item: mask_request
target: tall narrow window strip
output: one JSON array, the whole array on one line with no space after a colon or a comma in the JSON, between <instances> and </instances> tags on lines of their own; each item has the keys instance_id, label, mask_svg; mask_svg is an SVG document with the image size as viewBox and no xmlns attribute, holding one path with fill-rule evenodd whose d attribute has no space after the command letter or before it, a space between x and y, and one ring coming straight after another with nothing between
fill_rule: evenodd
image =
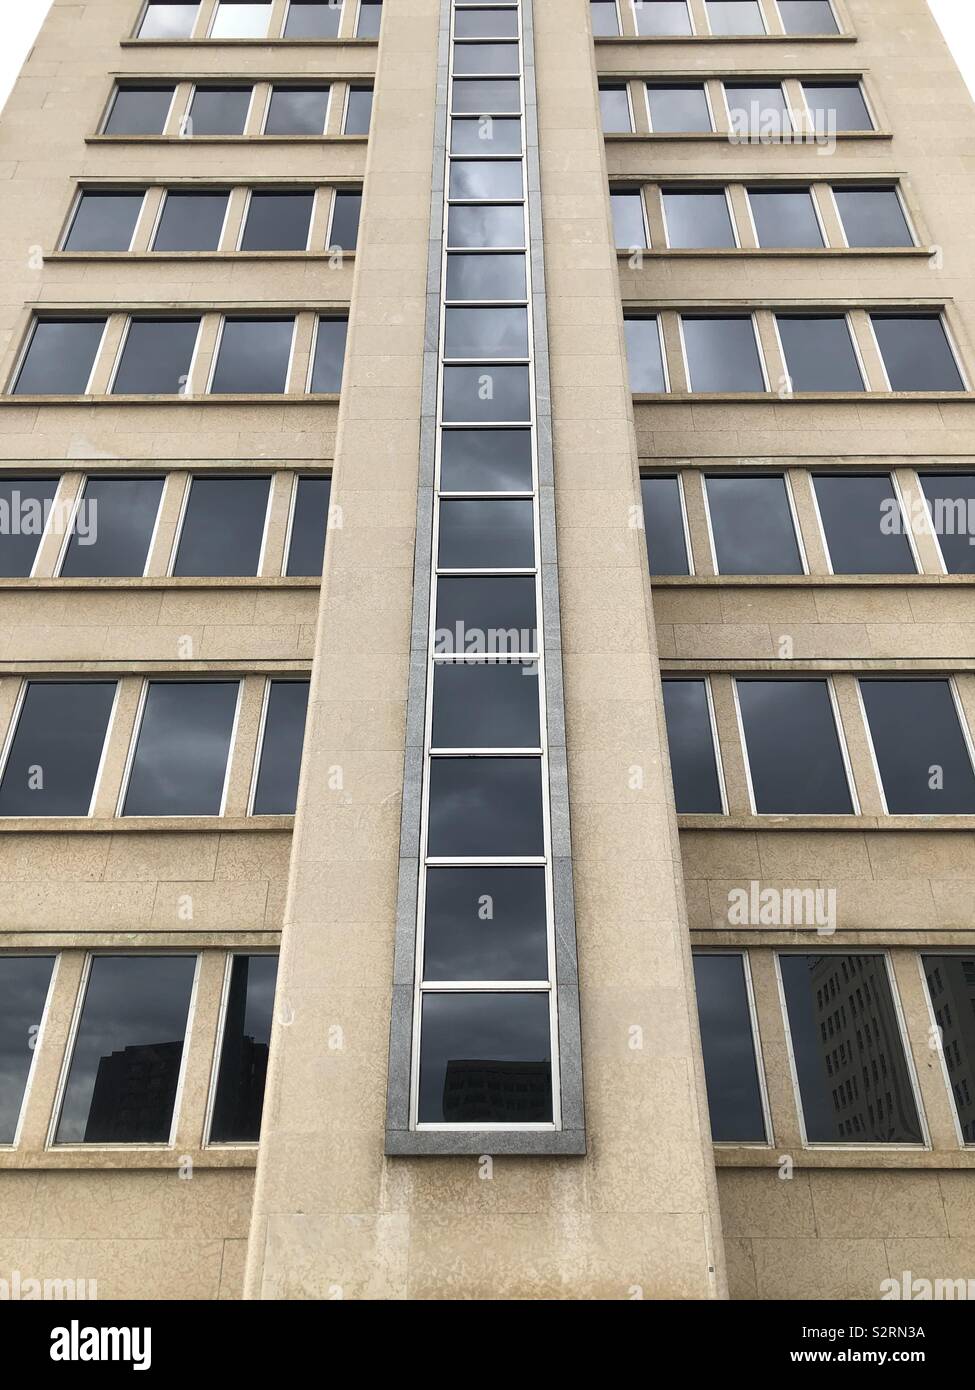
<instances>
[{"instance_id":1,"label":"tall narrow window strip","mask_svg":"<svg viewBox=\"0 0 975 1390\"><path fill-rule=\"evenodd\" d=\"M36 1051L35 1046L43 1020L56 958L49 955L12 955L4 953L0 958L0 1145L13 1145L17 1136L19 1122Z\"/></svg>"},{"instance_id":2,"label":"tall narrow window strip","mask_svg":"<svg viewBox=\"0 0 975 1390\"><path fill-rule=\"evenodd\" d=\"M7 518L6 524L0 526L0 578L26 578L32 575L41 541L51 521L53 505L57 494L59 477L0 477L0 515Z\"/></svg>"},{"instance_id":3,"label":"tall narrow window strip","mask_svg":"<svg viewBox=\"0 0 975 1390\"><path fill-rule=\"evenodd\" d=\"M269 685L253 806L253 815L294 815L296 806L310 683L306 681L272 681Z\"/></svg>"},{"instance_id":4,"label":"tall narrow window strip","mask_svg":"<svg viewBox=\"0 0 975 1390\"><path fill-rule=\"evenodd\" d=\"M940 1055L945 1065L946 1078L963 1140L966 1145L975 1145L975 1089L970 1080L975 1072L975 957L964 954L926 954L922 959Z\"/></svg>"},{"instance_id":5,"label":"tall narrow window strip","mask_svg":"<svg viewBox=\"0 0 975 1390\"><path fill-rule=\"evenodd\" d=\"M231 956L230 973L224 1013L217 1082L209 1137L212 1144L256 1143L260 1135L278 961L275 955L238 955Z\"/></svg>"},{"instance_id":6,"label":"tall narrow window strip","mask_svg":"<svg viewBox=\"0 0 975 1390\"><path fill-rule=\"evenodd\" d=\"M744 955L695 952L693 956L698 1013L700 1024L712 1137L714 1143L765 1144L768 1138L751 1004Z\"/></svg>"},{"instance_id":7,"label":"tall narrow window strip","mask_svg":"<svg viewBox=\"0 0 975 1390\"><path fill-rule=\"evenodd\" d=\"M664 702L676 807L679 814L723 814L724 808L707 682L703 680L667 680L663 681Z\"/></svg>"}]
</instances>

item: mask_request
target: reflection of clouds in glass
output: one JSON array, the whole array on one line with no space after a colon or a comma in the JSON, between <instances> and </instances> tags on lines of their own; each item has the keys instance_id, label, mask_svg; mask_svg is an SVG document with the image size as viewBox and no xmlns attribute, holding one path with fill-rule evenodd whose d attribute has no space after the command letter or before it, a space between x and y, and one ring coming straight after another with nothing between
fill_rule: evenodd
<instances>
[{"instance_id":1,"label":"reflection of clouds in glass","mask_svg":"<svg viewBox=\"0 0 975 1390\"><path fill-rule=\"evenodd\" d=\"M429 852L435 856L494 855L539 855L543 854L541 764L539 758L486 758L439 758L432 761L431 773L429 823Z\"/></svg>"},{"instance_id":2,"label":"reflection of clouds in glass","mask_svg":"<svg viewBox=\"0 0 975 1390\"><path fill-rule=\"evenodd\" d=\"M125 806L125 815L178 814L219 814L239 687L239 683L151 682L136 750Z\"/></svg>"},{"instance_id":3,"label":"reflection of clouds in glass","mask_svg":"<svg viewBox=\"0 0 975 1390\"><path fill-rule=\"evenodd\" d=\"M14 1137L33 1055L31 1044L37 1036L30 1031L40 1025L54 963L54 957L0 957L0 1143L11 1143Z\"/></svg>"}]
</instances>

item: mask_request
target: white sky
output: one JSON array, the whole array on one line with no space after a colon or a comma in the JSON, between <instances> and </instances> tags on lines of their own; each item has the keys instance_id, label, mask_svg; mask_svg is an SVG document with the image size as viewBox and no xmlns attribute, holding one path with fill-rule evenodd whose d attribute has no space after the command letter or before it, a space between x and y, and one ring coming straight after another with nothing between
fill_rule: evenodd
<instances>
[{"instance_id":1,"label":"white sky","mask_svg":"<svg viewBox=\"0 0 975 1390\"><path fill-rule=\"evenodd\" d=\"M50 0L8 0L0 11L0 109L4 103L50 6ZM955 58L971 89L975 95L975 3L971 0L927 0L939 22Z\"/></svg>"}]
</instances>

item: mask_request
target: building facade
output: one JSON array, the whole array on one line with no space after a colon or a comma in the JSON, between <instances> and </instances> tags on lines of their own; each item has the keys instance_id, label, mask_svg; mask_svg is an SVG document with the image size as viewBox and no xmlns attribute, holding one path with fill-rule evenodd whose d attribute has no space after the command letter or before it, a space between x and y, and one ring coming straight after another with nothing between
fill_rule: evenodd
<instances>
[{"instance_id":1,"label":"building facade","mask_svg":"<svg viewBox=\"0 0 975 1390\"><path fill-rule=\"evenodd\" d=\"M0 1282L94 1280L100 1298L880 1299L890 1278L975 1279L975 615L974 283L965 249L975 192L973 107L924 0L273 0L263 3L56 0L0 121Z\"/></svg>"}]
</instances>

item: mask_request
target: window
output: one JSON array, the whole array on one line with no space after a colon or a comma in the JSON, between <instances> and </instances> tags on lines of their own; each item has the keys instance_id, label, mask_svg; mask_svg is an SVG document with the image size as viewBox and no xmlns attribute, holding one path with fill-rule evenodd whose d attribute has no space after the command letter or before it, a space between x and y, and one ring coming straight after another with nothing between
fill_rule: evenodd
<instances>
[{"instance_id":1,"label":"window","mask_svg":"<svg viewBox=\"0 0 975 1390\"><path fill-rule=\"evenodd\" d=\"M952 1059L970 1077L975 1071L975 1042L970 1025L961 1020L971 1020L975 1014L975 960L969 957L949 955L924 955L922 961L930 996L944 996L936 1016L942 1055L945 1059ZM963 1139L966 1144L975 1144L975 1097L969 1088L967 1093L957 1085L950 1086Z\"/></svg>"},{"instance_id":2,"label":"window","mask_svg":"<svg viewBox=\"0 0 975 1390\"><path fill-rule=\"evenodd\" d=\"M932 528L938 540L946 571L953 574L975 574L975 474L945 474L921 473L919 478Z\"/></svg>"},{"instance_id":3,"label":"window","mask_svg":"<svg viewBox=\"0 0 975 1390\"><path fill-rule=\"evenodd\" d=\"M871 320L891 391L920 391L953 392L966 390L940 315L935 314L871 314Z\"/></svg>"},{"instance_id":4,"label":"window","mask_svg":"<svg viewBox=\"0 0 975 1390\"><path fill-rule=\"evenodd\" d=\"M260 754L253 800L252 815L294 815L296 805L309 693L309 681L269 681L268 687Z\"/></svg>"},{"instance_id":5,"label":"window","mask_svg":"<svg viewBox=\"0 0 975 1390\"><path fill-rule=\"evenodd\" d=\"M656 317L625 317L624 322L631 392L635 394L654 394L666 392L668 388L665 372L659 322Z\"/></svg>"},{"instance_id":6,"label":"window","mask_svg":"<svg viewBox=\"0 0 975 1390\"><path fill-rule=\"evenodd\" d=\"M133 192L82 192L70 227L61 249L71 252L125 252L130 251L135 230L144 202L144 190Z\"/></svg>"},{"instance_id":7,"label":"window","mask_svg":"<svg viewBox=\"0 0 975 1390\"><path fill-rule=\"evenodd\" d=\"M322 136L325 130L330 94L330 87L312 87L302 88L283 86L273 86L263 133L268 136Z\"/></svg>"},{"instance_id":8,"label":"window","mask_svg":"<svg viewBox=\"0 0 975 1390\"><path fill-rule=\"evenodd\" d=\"M467 749L537 749L541 746L537 666L509 661L483 662L436 662L433 677L432 747L444 750ZM465 503L445 504L457 508ZM500 507L504 503L487 504Z\"/></svg>"},{"instance_id":9,"label":"window","mask_svg":"<svg viewBox=\"0 0 975 1390\"><path fill-rule=\"evenodd\" d=\"M441 444L441 492L529 492L533 490L532 436L525 430L451 430L443 433Z\"/></svg>"},{"instance_id":10,"label":"window","mask_svg":"<svg viewBox=\"0 0 975 1390\"><path fill-rule=\"evenodd\" d=\"M641 479L643 511L651 575L686 575L690 573L689 556L682 490L678 476L648 476Z\"/></svg>"},{"instance_id":11,"label":"window","mask_svg":"<svg viewBox=\"0 0 975 1390\"><path fill-rule=\"evenodd\" d=\"M676 806L678 814L721 814L725 811L716 755L713 723L708 686L705 680L665 680L663 690L669 748Z\"/></svg>"},{"instance_id":12,"label":"window","mask_svg":"<svg viewBox=\"0 0 975 1390\"><path fill-rule=\"evenodd\" d=\"M116 694L116 682L83 682L27 681L0 783L0 816L89 816Z\"/></svg>"},{"instance_id":13,"label":"window","mask_svg":"<svg viewBox=\"0 0 975 1390\"><path fill-rule=\"evenodd\" d=\"M461 77L484 75L518 76L521 52L517 43L492 43L481 42L470 44L461 43L455 45L453 63L454 73Z\"/></svg>"},{"instance_id":14,"label":"window","mask_svg":"<svg viewBox=\"0 0 975 1390\"><path fill-rule=\"evenodd\" d=\"M735 248L737 242L726 189L689 191L664 187L661 191L668 245L675 249L714 248Z\"/></svg>"},{"instance_id":15,"label":"window","mask_svg":"<svg viewBox=\"0 0 975 1390\"><path fill-rule=\"evenodd\" d=\"M41 539L45 531L57 492L59 479L55 477L39 478L22 478L3 476L0 480L0 578L26 578L31 576Z\"/></svg>"},{"instance_id":16,"label":"window","mask_svg":"<svg viewBox=\"0 0 975 1390\"><path fill-rule=\"evenodd\" d=\"M438 564L441 570L504 570L533 569L535 562L533 506L530 500L465 499L461 500L444 499L440 505Z\"/></svg>"},{"instance_id":17,"label":"window","mask_svg":"<svg viewBox=\"0 0 975 1390\"><path fill-rule=\"evenodd\" d=\"M102 132L107 135L124 136L159 136L164 132L172 105L175 89L173 84L166 86L126 86L118 88Z\"/></svg>"},{"instance_id":18,"label":"window","mask_svg":"<svg viewBox=\"0 0 975 1390\"><path fill-rule=\"evenodd\" d=\"M270 478L259 477L193 477L181 527L173 574L178 577L210 577L258 575L262 555L270 493Z\"/></svg>"},{"instance_id":19,"label":"window","mask_svg":"<svg viewBox=\"0 0 975 1390\"><path fill-rule=\"evenodd\" d=\"M277 956L233 954L230 959L230 970L224 1011L219 1066L209 1138L210 1143L256 1143L260 1136L278 962Z\"/></svg>"},{"instance_id":20,"label":"window","mask_svg":"<svg viewBox=\"0 0 975 1390\"><path fill-rule=\"evenodd\" d=\"M712 1136L715 1143L767 1143L768 1138L745 958L742 954L717 954L694 952L693 961Z\"/></svg>"},{"instance_id":21,"label":"window","mask_svg":"<svg viewBox=\"0 0 975 1390\"><path fill-rule=\"evenodd\" d=\"M845 315L780 315L775 317L790 383L793 390L799 392L859 392L864 390L864 383L848 321Z\"/></svg>"},{"instance_id":22,"label":"window","mask_svg":"<svg viewBox=\"0 0 975 1390\"><path fill-rule=\"evenodd\" d=\"M706 6L711 34L724 36L765 35L766 29L760 3L756 0L707 0Z\"/></svg>"},{"instance_id":23,"label":"window","mask_svg":"<svg viewBox=\"0 0 975 1390\"><path fill-rule=\"evenodd\" d=\"M451 99L453 112L461 115L514 114L520 110L521 94L520 81L460 78L453 81Z\"/></svg>"},{"instance_id":24,"label":"window","mask_svg":"<svg viewBox=\"0 0 975 1390\"><path fill-rule=\"evenodd\" d=\"M466 4L462 9L458 4L455 8L454 21L455 37L459 39L500 38L519 39L519 18L515 6L497 7L473 7ZM615 9L615 0L593 0L594 10L601 4L609 4Z\"/></svg>"},{"instance_id":25,"label":"window","mask_svg":"<svg viewBox=\"0 0 975 1390\"><path fill-rule=\"evenodd\" d=\"M611 189L610 196L615 242L616 247L622 249L644 249L648 247L648 241L642 192L638 189Z\"/></svg>"},{"instance_id":26,"label":"window","mask_svg":"<svg viewBox=\"0 0 975 1390\"><path fill-rule=\"evenodd\" d=\"M226 220L229 198L228 192L170 192L166 194L152 247L154 252L196 252L215 251L219 249Z\"/></svg>"},{"instance_id":27,"label":"window","mask_svg":"<svg viewBox=\"0 0 975 1390\"><path fill-rule=\"evenodd\" d=\"M735 83L725 85L732 134L738 137L756 136L767 139L780 139L792 132L793 126L782 83L756 85Z\"/></svg>"},{"instance_id":28,"label":"window","mask_svg":"<svg viewBox=\"0 0 975 1390\"><path fill-rule=\"evenodd\" d=\"M837 574L915 574L916 566L906 532L900 505L890 474L818 474L813 477L815 496L827 543L832 573Z\"/></svg>"},{"instance_id":29,"label":"window","mask_svg":"<svg viewBox=\"0 0 975 1390\"><path fill-rule=\"evenodd\" d=\"M634 9L637 33L646 36L676 36L691 35L692 29L686 0L634 0Z\"/></svg>"},{"instance_id":30,"label":"window","mask_svg":"<svg viewBox=\"0 0 975 1390\"><path fill-rule=\"evenodd\" d=\"M658 85L647 84L646 88L650 126L653 133L711 133L714 129L710 105L704 84Z\"/></svg>"},{"instance_id":31,"label":"window","mask_svg":"<svg viewBox=\"0 0 975 1390\"><path fill-rule=\"evenodd\" d=\"M87 392L107 320L103 317L96 319L41 319L35 321L24 360L13 388L14 395L81 395Z\"/></svg>"},{"instance_id":32,"label":"window","mask_svg":"<svg viewBox=\"0 0 975 1390\"><path fill-rule=\"evenodd\" d=\"M130 319L112 390L112 395L178 395L185 391L199 333L201 319Z\"/></svg>"},{"instance_id":33,"label":"window","mask_svg":"<svg viewBox=\"0 0 975 1390\"><path fill-rule=\"evenodd\" d=\"M61 578L128 576L144 575L163 491L163 478L90 477L86 481L71 527L68 544L60 570Z\"/></svg>"},{"instance_id":34,"label":"window","mask_svg":"<svg viewBox=\"0 0 975 1390\"><path fill-rule=\"evenodd\" d=\"M848 247L910 247L916 244L903 210L896 188L867 187L843 186L832 187Z\"/></svg>"},{"instance_id":35,"label":"window","mask_svg":"<svg viewBox=\"0 0 975 1390\"><path fill-rule=\"evenodd\" d=\"M874 126L859 81L835 84L803 82L802 86L808 108L817 132L874 130Z\"/></svg>"},{"instance_id":36,"label":"window","mask_svg":"<svg viewBox=\"0 0 975 1390\"><path fill-rule=\"evenodd\" d=\"M240 691L239 681L150 681L147 686L122 812L123 816L221 816Z\"/></svg>"},{"instance_id":37,"label":"window","mask_svg":"<svg viewBox=\"0 0 975 1390\"><path fill-rule=\"evenodd\" d=\"M453 159L450 165L449 198L453 200L519 200L524 196L522 161L494 160L482 160L470 161Z\"/></svg>"},{"instance_id":38,"label":"window","mask_svg":"<svg viewBox=\"0 0 975 1390\"><path fill-rule=\"evenodd\" d=\"M717 573L726 575L761 574L802 574L804 570L786 481L784 475L766 473L759 475L710 475L703 479Z\"/></svg>"},{"instance_id":39,"label":"window","mask_svg":"<svg viewBox=\"0 0 975 1390\"><path fill-rule=\"evenodd\" d=\"M888 813L892 815L967 815L975 813L975 773L950 681L944 680L863 680L859 683Z\"/></svg>"},{"instance_id":40,"label":"window","mask_svg":"<svg viewBox=\"0 0 975 1390\"><path fill-rule=\"evenodd\" d=\"M444 368L443 416L445 423L489 424L494 423L529 423L531 416L529 373L527 366L449 366ZM490 393L485 387L490 382Z\"/></svg>"},{"instance_id":41,"label":"window","mask_svg":"<svg viewBox=\"0 0 975 1390\"><path fill-rule=\"evenodd\" d=\"M57 1144L165 1144L170 1142L197 961L194 955L95 955L91 960L56 1133Z\"/></svg>"},{"instance_id":42,"label":"window","mask_svg":"<svg viewBox=\"0 0 975 1390\"><path fill-rule=\"evenodd\" d=\"M490 123L475 119L454 118L451 123L450 152L454 155L476 155L480 154L517 155L522 154L522 135L520 119L502 118L492 118Z\"/></svg>"},{"instance_id":43,"label":"window","mask_svg":"<svg viewBox=\"0 0 975 1390\"><path fill-rule=\"evenodd\" d=\"M362 196L361 190L336 190L334 198L328 241L329 249L351 252L356 251L361 212Z\"/></svg>"},{"instance_id":44,"label":"window","mask_svg":"<svg viewBox=\"0 0 975 1390\"><path fill-rule=\"evenodd\" d=\"M348 94L344 128L343 133L347 135L367 135L370 127L373 98L373 89L369 87L351 87Z\"/></svg>"},{"instance_id":45,"label":"window","mask_svg":"<svg viewBox=\"0 0 975 1390\"><path fill-rule=\"evenodd\" d=\"M383 9L382 8L382 0L360 0L356 31L356 38L378 38L380 34Z\"/></svg>"},{"instance_id":46,"label":"window","mask_svg":"<svg viewBox=\"0 0 975 1390\"><path fill-rule=\"evenodd\" d=\"M342 12L342 0L331 3L308 3L303 0L290 0L284 31L284 37L294 39L320 39L337 38Z\"/></svg>"},{"instance_id":47,"label":"window","mask_svg":"<svg viewBox=\"0 0 975 1390\"><path fill-rule=\"evenodd\" d=\"M53 956L16 955L0 955L0 1145L12 1145L16 1141L20 1117L33 1062L38 1031L44 1016L55 960Z\"/></svg>"},{"instance_id":48,"label":"window","mask_svg":"<svg viewBox=\"0 0 975 1390\"><path fill-rule=\"evenodd\" d=\"M267 38L272 8L271 4L252 0L248 3L228 3L228 0L219 0L209 36L214 39Z\"/></svg>"},{"instance_id":49,"label":"window","mask_svg":"<svg viewBox=\"0 0 975 1390\"><path fill-rule=\"evenodd\" d=\"M591 0L590 11L593 36L613 37L620 35L620 23L616 0Z\"/></svg>"},{"instance_id":50,"label":"window","mask_svg":"<svg viewBox=\"0 0 975 1390\"><path fill-rule=\"evenodd\" d=\"M313 394L336 394L340 392L342 383L348 325L348 321L344 319L319 318L312 367L310 390Z\"/></svg>"},{"instance_id":51,"label":"window","mask_svg":"<svg viewBox=\"0 0 975 1390\"><path fill-rule=\"evenodd\" d=\"M433 858L460 857L512 858L541 857L544 853L541 764L537 757L487 757L471 758L437 757L431 762L429 800L428 853Z\"/></svg>"},{"instance_id":52,"label":"window","mask_svg":"<svg viewBox=\"0 0 975 1390\"><path fill-rule=\"evenodd\" d=\"M625 84L613 85L599 84L599 98L603 133L632 133L633 127L628 91Z\"/></svg>"},{"instance_id":53,"label":"window","mask_svg":"<svg viewBox=\"0 0 975 1390\"><path fill-rule=\"evenodd\" d=\"M778 5L785 32L790 35L824 35L839 34L839 28L829 0L778 0Z\"/></svg>"},{"instance_id":54,"label":"window","mask_svg":"<svg viewBox=\"0 0 975 1390\"><path fill-rule=\"evenodd\" d=\"M534 578L480 576L476 577L441 577L437 586L436 636L438 653L450 655L464 652L464 640L458 642L457 635L505 630L505 643L498 648L503 651L531 652L537 650L537 640ZM507 641L508 632L515 634L514 646Z\"/></svg>"},{"instance_id":55,"label":"window","mask_svg":"<svg viewBox=\"0 0 975 1390\"><path fill-rule=\"evenodd\" d=\"M753 319L749 316L681 316L681 325L691 391L723 393L750 392L765 392L767 387Z\"/></svg>"},{"instance_id":56,"label":"window","mask_svg":"<svg viewBox=\"0 0 975 1390\"><path fill-rule=\"evenodd\" d=\"M453 205L448 210L448 244L450 248L520 248L525 246L525 227L524 208L519 205L487 205L475 206Z\"/></svg>"},{"instance_id":57,"label":"window","mask_svg":"<svg viewBox=\"0 0 975 1390\"><path fill-rule=\"evenodd\" d=\"M138 34L139 39L182 39L191 37L194 28L199 8L198 3L183 4L159 3L154 0L150 0L146 8Z\"/></svg>"},{"instance_id":58,"label":"window","mask_svg":"<svg viewBox=\"0 0 975 1390\"><path fill-rule=\"evenodd\" d=\"M197 86L194 91L189 113L182 133L190 137L216 136L220 137L243 136L253 96L253 87Z\"/></svg>"},{"instance_id":59,"label":"window","mask_svg":"<svg viewBox=\"0 0 975 1390\"><path fill-rule=\"evenodd\" d=\"M825 244L812 195L811 189L772 189L751 187L747 191L758 243L761 248L786 248L821 249Z\"/></svg>"},{"instance_id":60,"label":"window","mask_svg":"<svg viewBox=\"0 0 975 1390\"><path fill-rule=\"evenodd\" d=\"M822 953L807 955L782 954L778 958L805 1136L807 1143L923 1144L923 1134L884 955L866 954L851 956ZM892 1103L881 1116L874 1102L874 1082L862 1079L864 1064L876 1060L884 1076L883 1087L891 1093ZM869 988L871 1027L868 1035L855 1024L862 1007L856 1003L856 990L862 995ZM831 1078L826 1071L826 1054L835 1050L846 1058ZM852 984L839 986L835 995L823 987L840 976L841 966ZM827 1043L823 1038L823 1027L838 1012L839 1018ZM850 1003L849 1011L836 1005L844 999Z\"/></svg>"},{"instance_id":61,"label":"window","mask_svg":"<svg viewBox=\"0 0 975 1390\"><path fill-rule=\"evenodd\" d=\"M528 866L429 867L426 876L426 909L424 931L424 980L545 980L547 975L545 868ZM492 920L486 924L482 908L486 894L492 902Z\"/></svg>"},{"instance_id":62,"label":"window","mask_svg":"<svg viewBox=\"0 0 975 1390\"><path fill-rule=\"evenodd\" d=\"M834 815L855 813L829 687L826 680L791 679L787 680L738 679L735 683L742 724L754 806L758 814Z\"/></svg>"},{"instance_id":63,"label":"window","mask_svg":"<svg viewBox=\"0 0 975 1390\"><path fill-rule=\"evenodd\" d=\"M216 358L216 364L210 390L211 394L282 394L287 388L295 323L293 318L282 319L262 318L255 319L227 318L224 323Z\"/></svg>"},{"instance_id":64,"label":"window","mask_svg":"<svg viewBox=\"0 0 975 1390\"><path fill-rule=\"evenodd\" d=\"M444 357L448 359L475 359L494 360L512 358L528 358L528 330L527 309L517 307L466 307L452 306L445 309Z\"/></svg>"},{"instance_id":65,"label":"window","mask_svg":"<svg viewBox=\"0 0 975 1390\"><path fill-rule=\"evenodd\" d=\"M294 498L286 568L286 574L291 577L312 577L321 575L329 516L331 485L330 477L306 477L297 478Z\"/></svg>"},{"instance_id":66,"label":"window","mask_svg":"<svg viewBox=\"0 0 975 1390\"><path fill-rule=\"evenodd\" d=\"M307 251L315 195L311 192L298 192L294 193L251 191L247 213L240 244L240 251Z\"/></svg>"},{"instance_id":67,"label":"window","mask_svg":"<svg viewBox=\"0 0 975 1390\"><path fill-rule=\"evenodd\" d=\"M524 301L527 297L527 280L526 259L523 254L463 254L453 253L447 257L446 297L448 301Z\"/></svg>"}]
</instances>

